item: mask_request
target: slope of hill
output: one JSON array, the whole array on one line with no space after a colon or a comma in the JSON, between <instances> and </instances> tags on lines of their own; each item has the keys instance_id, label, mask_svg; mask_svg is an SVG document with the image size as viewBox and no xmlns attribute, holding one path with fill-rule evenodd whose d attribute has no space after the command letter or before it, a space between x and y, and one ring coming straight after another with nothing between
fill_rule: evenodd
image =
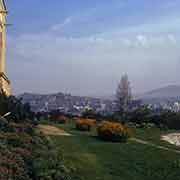
<instances>
[{"instance_id":1,"label":"slope of hill","mask_svg":"<svg viewBox=\"0 0 180 180\"><path fill-rule=\"evenodd\" d=\"M160 98L176 98L180 97L180 86L172 85L170 86L168 86L157 89L155 89L140 96L140 98L145 99Z\"/></svg>"}]
</instances>

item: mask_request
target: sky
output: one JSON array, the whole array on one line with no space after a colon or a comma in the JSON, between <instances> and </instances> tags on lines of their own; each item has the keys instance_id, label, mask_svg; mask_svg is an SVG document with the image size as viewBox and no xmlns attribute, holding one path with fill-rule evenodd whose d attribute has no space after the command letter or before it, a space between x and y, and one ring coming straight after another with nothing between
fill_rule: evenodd
<instances>
[{"instance_id":1,"label":"sky","mask_svg":"<svg viewBox=\"0 0 180 180\"><path fill-rule=\"evenodd\" d=\"M113 0L109 1L103 0L45 0L20 0L22 1L7 0L8 16L8 23L12 24L7 31L7 72L12 84L13 94L19 94L24 92L41 93L50 93L59 92L70 93L76 95L107 96L115 93L118 82L123 74L127 72L134 93L139 93L164 86L169 85L180 85L180 13L179 9L180 5L180 0Z\"/></svg>"}]
</instances>

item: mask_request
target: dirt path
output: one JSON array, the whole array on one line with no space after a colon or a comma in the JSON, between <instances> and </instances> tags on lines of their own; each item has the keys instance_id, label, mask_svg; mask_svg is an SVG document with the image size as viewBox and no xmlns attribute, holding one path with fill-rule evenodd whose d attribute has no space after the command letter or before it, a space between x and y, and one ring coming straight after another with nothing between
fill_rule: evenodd
<instances>
[{"instance_id":1,"label":"dirt path","mask_svg":"<svg viewBox=\"0 0 180 180\"><path fill-rule=\"evenodd\" d=\"M146 145L157 148L158 149L160 149L173 152L180 154L180 150L177 150L162 146L151 143L150 142L135 138L131 138L130 140L138 143Z\"/></svg>"},{"instance_id":2,"label":"dirt path","mask_svg":"<svg viewBox=\"0 0 180 180\"><path fill-rule=\"evenodd\" d=\"M170 134L163 135L161 136L161 140L165 141L171 144L178 146L180 146L180 133L168 133Z\"/></svg>"},{"instance_id":3,"label":"dirt path","mask_svg":"<svg viewBox=\"0 0 180 180\"><path fill-rule=\"evenodd\" d=\"M70 136L72 135L68 133L61 129L54 126L46 125L38 125L38 127L37 127L39 131L46 135L53 136Z\"/></svg>"}]
</instances>

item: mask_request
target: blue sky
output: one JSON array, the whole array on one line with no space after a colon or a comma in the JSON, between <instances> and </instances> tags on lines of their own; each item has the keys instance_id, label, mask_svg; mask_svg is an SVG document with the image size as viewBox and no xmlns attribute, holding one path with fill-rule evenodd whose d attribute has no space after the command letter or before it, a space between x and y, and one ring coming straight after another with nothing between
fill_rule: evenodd
<instances>
[{"instance_id":1,"label":"blue sky","mask_svg":"<svg viewBox=\"0 0 180 180\"><path fill-rule=\"evenodd\" d=\"M52 0L46 0L45 2L41 0L24 0L19 3L12 0L7 0L7 6L9 10L8 22L14 24L8 30L8 49L7 53L8 73L12 81L14 93L30 92L45 93L61 91L74 94L87 95L110 95L114 93L118 82L123 73L128 73L131 81L134 92L138 93L158 87L171 84L180 84L179 72L180 62L179 43L180 37L180 14L179 10L180 4L180 0L114 0L110 1L100 0Z\"/></svg>"}]
</instances>

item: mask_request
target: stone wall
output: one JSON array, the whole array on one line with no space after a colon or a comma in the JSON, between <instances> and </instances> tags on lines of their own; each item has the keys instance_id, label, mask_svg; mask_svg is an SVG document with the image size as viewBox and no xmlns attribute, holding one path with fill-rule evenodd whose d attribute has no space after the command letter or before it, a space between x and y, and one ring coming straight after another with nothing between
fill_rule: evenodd
<instances>
[{"instance_id":1,"label":"stone wall","mask_svg":"<svg viewBox=\"0 0 180 180\"><path fill-rule=\"evenodd\" d=\"M1 73L0 74L0 83L1 91L3 91L7 96L11 95L11 91L10 82L5 74Z\"/></svg>"}]
</instances>

